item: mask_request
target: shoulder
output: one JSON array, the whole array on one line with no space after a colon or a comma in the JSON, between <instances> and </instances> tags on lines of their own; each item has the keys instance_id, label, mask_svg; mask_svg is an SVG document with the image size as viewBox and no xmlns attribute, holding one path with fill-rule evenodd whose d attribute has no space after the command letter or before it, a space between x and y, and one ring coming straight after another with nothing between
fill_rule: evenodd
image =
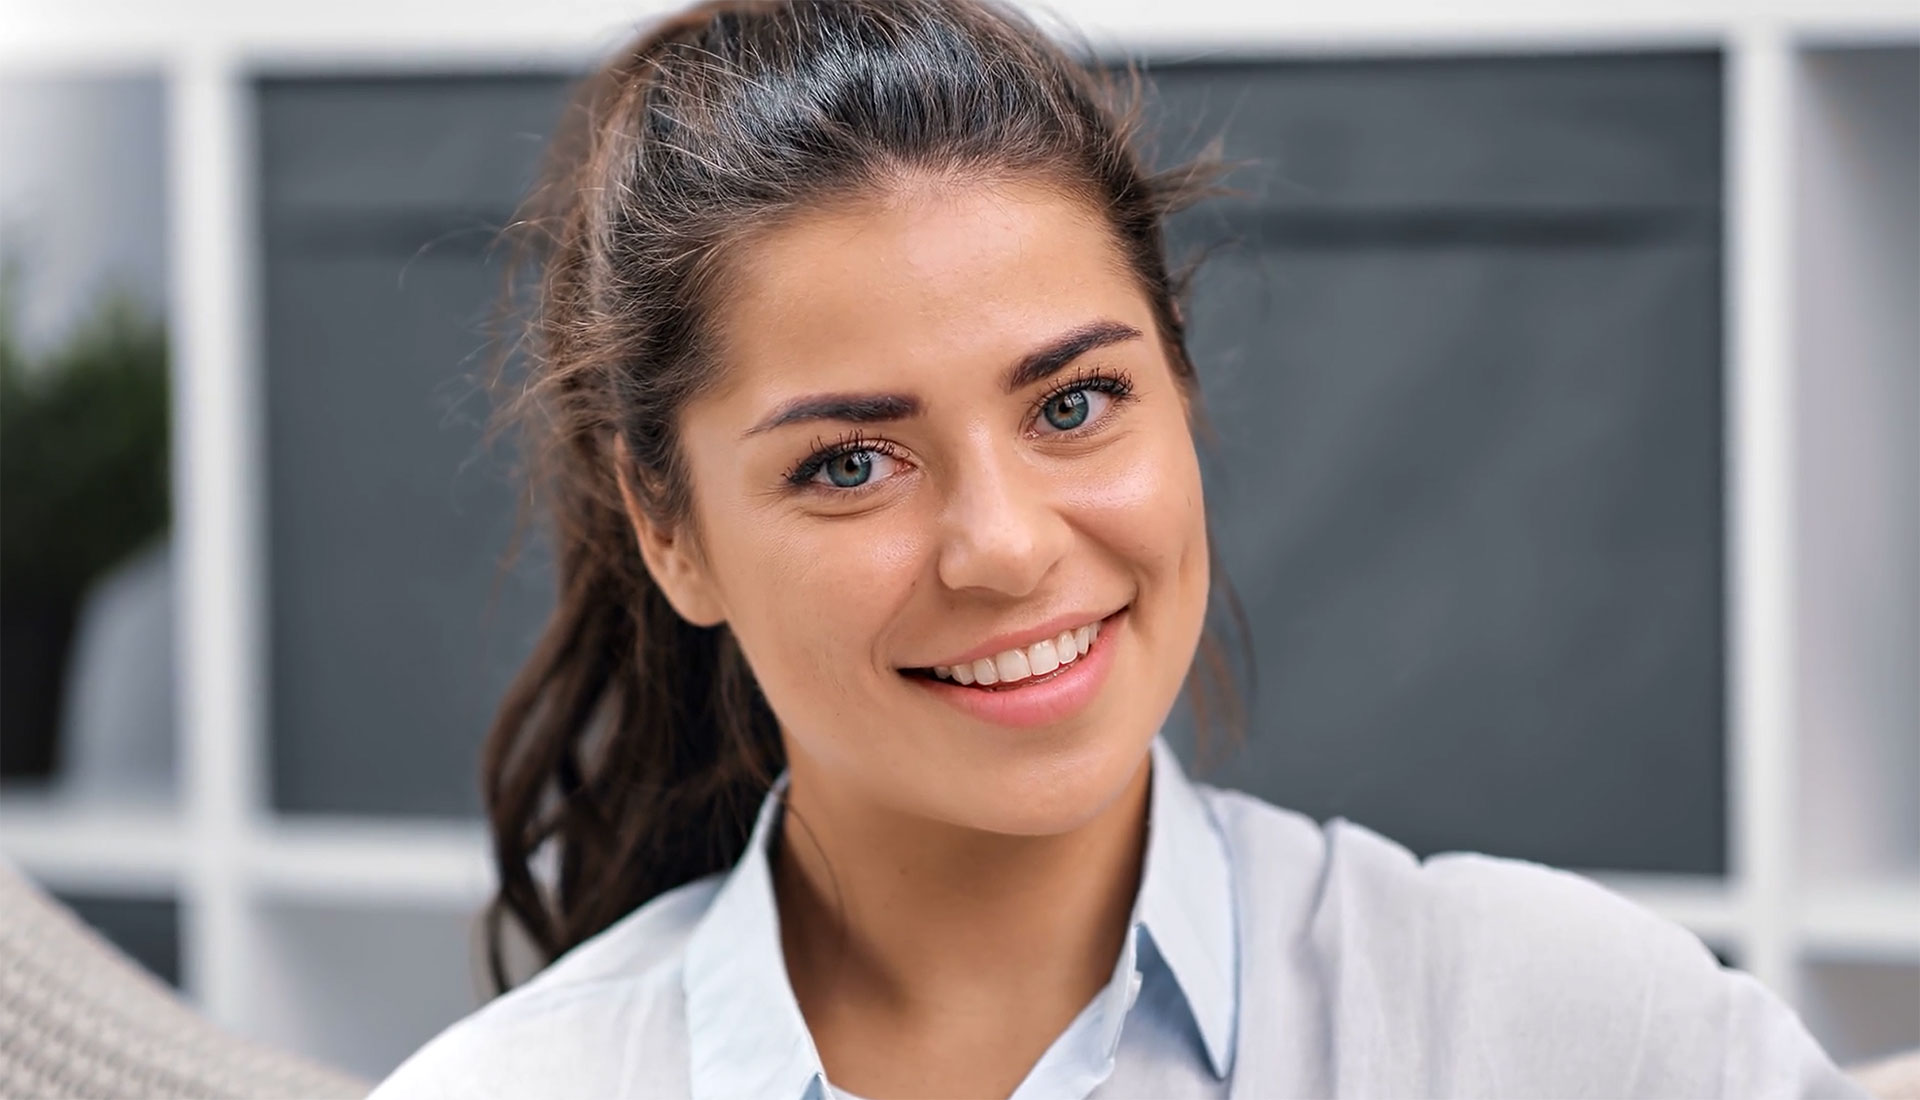
<instances>
[{"instance_id":1,"label":"shoulder","mask_svg":"<svg viewBox=\"0 0 1920 1100\"><path fill-rule=\"evenodd\" d=\"M1208 798L1234 856L1237 875L1249 881L1254 896L1274 894L1260 887L1277 874L1292 876L1296 888L1268 903L1297 910L1304 933L1330 959L1368 959L1371 966L1438 968L1451 977L1539 984L1580 981L1576 987L1593 996L1618 990L1624 978L1716 970L1715 958L1690 932L1585 877L1532 862L1468 852L1449 852L1420 859L1401 844L1338 816L1322 824L1240 793L1210 790ZM1275 868L1275 859L1286 859L1293 867ZM1618 964L1632 962L1623 975Z\"/></svg>"},{"instance_id":2,"label":"shoulder","mask_svg":"<svg viewBox=\"0 0 1920 1100\"><path fill-rule=\"evenodd\" d=\"M1328 863L1324 890L1317 900L1315 932L1327 945L1378 951L1379 941L1363 944L1354 939L1390 927L1417 932L1428 962L1439 956L1459 965L1488 970L1509 981L1567 981L1587 977L1578 987L1589 992L1615 990L1625 978L1689 973L1718 964L1693 933L1584 876L1532 862L1468 852L1448 852L1421 859L1396 842L1339 817L1324 825ZM1634 963L1624 974L1617 964Z\"/></svg>"},{"instance_id":3,"label":"shoulder","mask_svg":"<svg viewBox=\"0 0 1920 1100\"><path fill-rule=\"evenodd\" d=\"M1383 1091L1411 1088L1510 1095L1516 1087L1542 1095L1855 1095L1788 1006L1750 976L1724 968L1692 932L1584 876L1527 861L1460 851L1420 858L1389 838L1340 817L1321 824L1242 795L1215 794L1211 800L1229 843L1259 862L1236 872L1253 881L1244 895L1273 912L1243 914L1242 927L1290 927L1312 959L1340 1059ZM1274 857L1308 862L1312 873L1272 866ZM1280 897L1258 883L1276 878L1293 883ZM1394 1066L1397 1077L1368 1076Z\"/></svg>"},{"instance_id":4,"label":"shoulder","mask_svg":"<svg viewBox=\"0 0 1920 1100\"><path fill-rule=\"evenodd\" d=\"M709 904L720 880L714 875L663 894L562 956L526 983L502 995L445 1029L412 1055L375 1089L370 1100L398 1100L608 1094L618 1088L615 1082L639 1082L645 1095L672 1093L667 1083L685 1076L685 1026L680 979L685 942Z\"/></svg>"}]
</instances>

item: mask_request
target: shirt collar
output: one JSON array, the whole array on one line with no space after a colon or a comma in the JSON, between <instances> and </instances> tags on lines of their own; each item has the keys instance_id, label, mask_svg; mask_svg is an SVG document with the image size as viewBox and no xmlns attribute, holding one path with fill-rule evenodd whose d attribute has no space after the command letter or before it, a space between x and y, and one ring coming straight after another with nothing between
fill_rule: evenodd
<instances>
[{"instance_id":1,"label":"shirt collar","mask_svg":"<svg viewBox=\"0 0 1920 1100\"><path fill-rule=\"evenodd\" d=\"M828 1095L822 1065L787 978L767 850L780 818L787 777L783 773L765 798L743 856L717 893L688 941L683 978L689 1032L690 1082L695 1100L751 1096L822 1098ZM1215 1075L1226 1079L1232 1067L1238 1001L1236 936L1230 867L1224 841L1212 816L1163 738L1154 740L1147 852L1131 925L1112 980L1089 1007L1100 1018L1090 1033L1104 1050L1086 1052L1103 1063L1111 1060L1124 1018L1138 991L1142 930L1174 978L1191 1013Z\"/></svg>"},{"instance_id":2,"label":"shirt collar","mask_svg":"<svg viewBox=\"0 0 1920 1100\"><path fill-rule=\"evenodd\" d=\"M767 854L768 843L779 824L788 777L783 773L764 799L744 854L723 884L688 940L683 976L689 1038L691 1092L694 1100L727 1100L749 1096L819 1100L827 1095L822 1064L788 981Z\"/></svg>"},{"instance_id":3,"label":"shirt collar","mask_svg":"<svg viewBox=\"0 0 1920 1100\"><path fill-rule=\"evenodd\" d=\"M1164 738L1154 739L1148 842L1140 892L1136 902L1135 925L1144 927L1154 947L1175 978L1194 1019L1215 1075L1225 1079L1232 1069L1238 1010L1238 950L1232 876L1225 841L1211 812L1190 781Z\"/></svg>"}]
</instances>

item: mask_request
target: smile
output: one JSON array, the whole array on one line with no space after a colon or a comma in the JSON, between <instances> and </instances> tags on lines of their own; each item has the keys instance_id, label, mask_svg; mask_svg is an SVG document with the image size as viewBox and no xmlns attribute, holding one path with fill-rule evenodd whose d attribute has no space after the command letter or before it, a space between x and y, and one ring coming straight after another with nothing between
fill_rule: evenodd
<instances>
[{"instance_id":1,"label":"smile","mask_svg":"<svg viewBox=\"0 0 1920 1100\"><path fill-rule=\"evenodd\" d=\"M1071 719L1093 704L1115 663L1115 645L1125 636L1130 607L1124 607L1105 618L1067 629L1022 646L947 665L901 670L910 682L929 692L933 698L993 725L1012 728L1045 726Z\"/></svg>"},{"instance_id":2,"label":"smile","mask_svg":"<svg viewBox=\"0 0 1920 1100\"><path fill-rule=\"evenodd\" d=\"M1013 685L1033 678L1046 676L1086 655L1099 635L1100 621L1063 631L1056 637L1042 640L1022 648L1010 649L968 663L934 666L930 671L936 678L953 681L963 686Z\"/></svg>"}]
</instances>

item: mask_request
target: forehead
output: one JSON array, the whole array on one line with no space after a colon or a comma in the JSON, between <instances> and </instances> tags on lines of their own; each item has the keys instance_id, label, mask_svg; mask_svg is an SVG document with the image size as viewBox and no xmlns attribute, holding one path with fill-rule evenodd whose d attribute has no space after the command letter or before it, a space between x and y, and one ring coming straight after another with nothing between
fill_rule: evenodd
<instances>
[{"instance_id":1,"label":"forehead","mask_svg":"<svg viewBox=\"0 0 1920 1100\"><path fill-rule=\"evenodd\" d=\"M910 374L1004 365L1066 329L1103 316L1150 331L1151 311L1103 218L1089 203L1037 184L917 187L797 217L753 240L733 266L731 292L717 319L731 389L767 392L901 382Z\"/></svg>"}]
</instances>

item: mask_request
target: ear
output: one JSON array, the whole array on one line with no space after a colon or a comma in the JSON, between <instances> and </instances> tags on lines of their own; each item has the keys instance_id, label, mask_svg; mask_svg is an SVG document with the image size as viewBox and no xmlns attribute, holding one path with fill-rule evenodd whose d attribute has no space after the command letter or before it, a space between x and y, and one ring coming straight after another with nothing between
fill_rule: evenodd
<instances>
[{"instance_id":1,"label":"ear","mask_svg":"<svg viewBox=\"0 0 1920 1100\"><path fill-rule=\"evenodd\" d=\"M704 560L686 531L658 524L641 506L633 482L637 471L624 440L616 434L614 445L615 470L625 512L649 574L679 615L694 626L712 627L727 619Z\"/></svg>"}]
</instances>

